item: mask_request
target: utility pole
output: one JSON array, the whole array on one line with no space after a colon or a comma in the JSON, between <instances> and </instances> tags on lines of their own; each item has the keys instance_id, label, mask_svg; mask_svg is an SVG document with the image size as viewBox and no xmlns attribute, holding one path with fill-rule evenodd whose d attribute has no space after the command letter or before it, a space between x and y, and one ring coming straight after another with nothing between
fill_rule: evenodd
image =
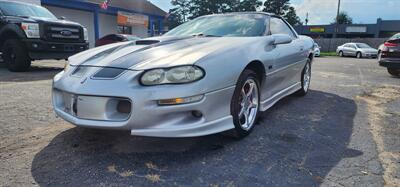
<instances>
[{"instance_id":1,"label":"utility pole","mask_svg":"<svg viewBox=\"0 0 400 187\"><path fill-rule=\"evenodd\" d=\"M306 15L305 24L307 27L309 20L309 13L307 11Z\"/></svg>"},{"instance_id":2,"label":"utility pole","mask_svg":"<svg viewBox=\"0 0 400 187\"><path fill-rule=\"evenodd\" d=\"M334 33L333 38L337 38L337 35L339 31L339 20L340 8L341 0L338 0L338 4L337 13L336 20L335 29Z\"/></svg>"}]
</instances>

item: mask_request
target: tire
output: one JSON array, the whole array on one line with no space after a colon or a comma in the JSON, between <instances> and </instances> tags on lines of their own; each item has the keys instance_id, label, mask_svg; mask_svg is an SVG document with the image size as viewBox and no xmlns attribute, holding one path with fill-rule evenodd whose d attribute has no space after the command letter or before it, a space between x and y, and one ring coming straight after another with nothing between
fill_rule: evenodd
<instances>
[{"instance_id":1,"label":"tire","mask_svg":"<svg viewBox=\"0 0 400 187\"><path fill-rule=\"evenodd\" d=\"M400 69L388 68L387 69L389 74L391 74L391 75L396 77L400 77Z\"/></svg>"},{"instance_id":2,"label":"tire","mask_svg":"<svg viewBox=\"0 0 400 187\"><path fill-rule=\"evenodd\" d=\"M301 89L296 92L295 91L295 95L300 96L305 96L308 92L311 81L311 69L312 71L311 61L312 60L308 59L306 64L302 71L301 80Z\"/></svg>"},{"instance_id":3,"label":"tire","mask_svg":"<svg viewBox=\"0 0 400 187\"><path fill-rule=\"evenodd\" d=\"M2 57L7 67L10 71L16 72L20 72L27 71L31 65L31 62L26 49L23 44L19 41L15 39L10 39L5 41L2 47L2 53L3 51Z\"/></svg>"},{"instance_id":4,"label":"tire","mask_svg":"<svg viewBox=\"0 0 400 187\"><path fill-rule=\"evenodd\" d=\"M362 56L361 52L357 52L356 54L356 58L361 59L362 57Z\"/></svg>"},{"instance_id":5,"label":"tire","mask_svg":"<svg viewBox=\"0 0 400 187\"><path fill-rule=\"evenodd\" d=\"M235 128L229 132L229 135L239 139L243 138L250 134L254 127L257 121L259 113L260 99L260 90L259 77L253 70L245 69L240 76L231 101L231 115L233 116L233 120ZM248 99L244 99L245 95Z\"/></svg>"},{"instance_id":6,"label":"tire","mask_svg":"<svg viewBox=\"0 0 400 187\"><path fill-rule=\"evenodd\" d=\"M344 57L343 51L339 51L339 55L340 57Z\"/></svg>"}]
</instances>

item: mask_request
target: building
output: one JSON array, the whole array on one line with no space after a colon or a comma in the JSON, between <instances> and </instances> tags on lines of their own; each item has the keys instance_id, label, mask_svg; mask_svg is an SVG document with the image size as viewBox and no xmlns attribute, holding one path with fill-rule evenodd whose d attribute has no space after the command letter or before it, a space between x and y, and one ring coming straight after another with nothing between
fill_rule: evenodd
<instances>
[{"instance_id":1,"label":"building","mask_svg":"<svg viewBox=\"0 0 400 187\"><path fill-rule=\"evenodd\" d=\"M68 20L77 22L83 25L88 29L90 46L93 47L96 39L100 38L108 34L118 33L125 34L132 34L141 37L145 37L157 35L164 32L166 29L164 25L166 13L158 7L146 0L111 0L107 9L102 9L99 5L105 1L103 0L20 0L20 1L40 4L45 7L58 17L64 17Z\"/></svg>"},{"instance_id":2,"label":"building","mask_svg":"<svg viewBox=\"0 0 400 187\"><path fill-rule=\"evenodd\" d=\"M400 20L386 20L378 19L376 24L359 24L339 25L339 30L337 38L387 38L397 33L400 33ZM335 23L330 25L323 25L295 26L295 30L300 34L309 36L313 38L332 38L336 27Z\"/></svg>"}]
</instances>

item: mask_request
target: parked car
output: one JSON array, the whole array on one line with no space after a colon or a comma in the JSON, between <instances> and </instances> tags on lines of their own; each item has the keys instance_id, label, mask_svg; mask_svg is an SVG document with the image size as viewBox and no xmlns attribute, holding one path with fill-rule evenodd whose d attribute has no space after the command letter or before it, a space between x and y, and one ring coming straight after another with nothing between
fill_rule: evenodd
<instances>
[{"instance_id":1,"label":"parked car","mask_svg":"<svg viewBox=\"0 0 400 187\"><path fill-rule=\"evenodd\" d=\"M322 53L320 51L321 47L316 43L314 43L314 53L315 57L320 57L320 53Z\"/></svg>"},{"instance_id":2,"label":"parked car","mask_svg":"<svg viewBox=\"0 0 400 187\"><path fill-rule=\"evenodd\" d=\"M400 33L398 33L386 41L380 46L379 51L379 62L380 66L386 67L391 75L400 77Z\"/></svg>"},{"instance_id":3,"label":"parked car","mask_svg":"<svg viewBox=\"0 0 400 187\"><path fill-rule=\"evenodd\" d=\"M95 43L95 45L96 47L109 44L118 42L133 41L140 39L139 37L133 35L119 34L110 34L98 39Z\"/></svg>"},{"instance_id":4,"label":"parked car","mask_svg":"<svg viewBox=\"0 0 400 187\"><path fill-rule=\"evenodd\" d=\"M78 126L97 128L129 130L132 135L166 137L186 137L201 136L230 130L238 137L243 137L249 134L253 129L260 111L265 111L282 98L291 94L306 95L310 86L314 41L306 36L299 36L291 26L282 18L273 14L263 13L227 13L200 17L179 26L162 36L139 40L135 42L121 42L92 49L70 57L68 67L54 77L53 90L53 107L58 116Z\"/></svg>"},{"instance_id":5,"label":"parked car","mask_svg":"<svg viewBox=\"0 0 400 187\"><path fill-rule=\"evenodd\" d=\"M3 59L10 71L25 71L29 69L32 60L51 59L66 59L70 56L82 51L88 49L88 37L87 30L80 24L62 19L58 19L49 11L43 7L27 3L15 2L0 0L0 45Z\"/></svg>"},{"instance_id":6,"label":"parked car","mask_svg":"<svg viewBox=\"0 0 400 187\"><path fill-rule=\"evenodd\" d=\"M347 43L343 45L338 47L336 51L338 55L342 57L347 56L351 56L359 58L367 57L370 58L377 58L378 54L378 50L371 47L367 44L363 43Z\"/></svg>"}]
</instances>

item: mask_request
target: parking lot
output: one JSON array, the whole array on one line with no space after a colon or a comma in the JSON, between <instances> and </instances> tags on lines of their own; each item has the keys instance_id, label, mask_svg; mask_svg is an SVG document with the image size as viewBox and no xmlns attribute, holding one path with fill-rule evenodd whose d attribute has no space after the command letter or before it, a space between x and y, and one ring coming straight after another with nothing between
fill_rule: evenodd
<instances>
[{"instance_id":1,"label":"parking lot","mask_svg":"<svg viewBox=\"0 0 400 187\"><path fill-rule=\"evenodd\" d=\"M322 57L314 60L311 90L306 97L289 96L261 115L261 119L251 135L239 141L223 135L213 135L204 137L172 139L136 137L130 136L128 132L116 132L77 128L54 116L51 105L51 78L64 67L63 61L51 61L35 62L30 72L20 73L11 73L0 63L0 186L129 186L149 185L176 186L346 186L400 186L400 79L391 77L384 68L378 66L376 59L364 59L329 57Z\"/></svg>"}]
</instances>

